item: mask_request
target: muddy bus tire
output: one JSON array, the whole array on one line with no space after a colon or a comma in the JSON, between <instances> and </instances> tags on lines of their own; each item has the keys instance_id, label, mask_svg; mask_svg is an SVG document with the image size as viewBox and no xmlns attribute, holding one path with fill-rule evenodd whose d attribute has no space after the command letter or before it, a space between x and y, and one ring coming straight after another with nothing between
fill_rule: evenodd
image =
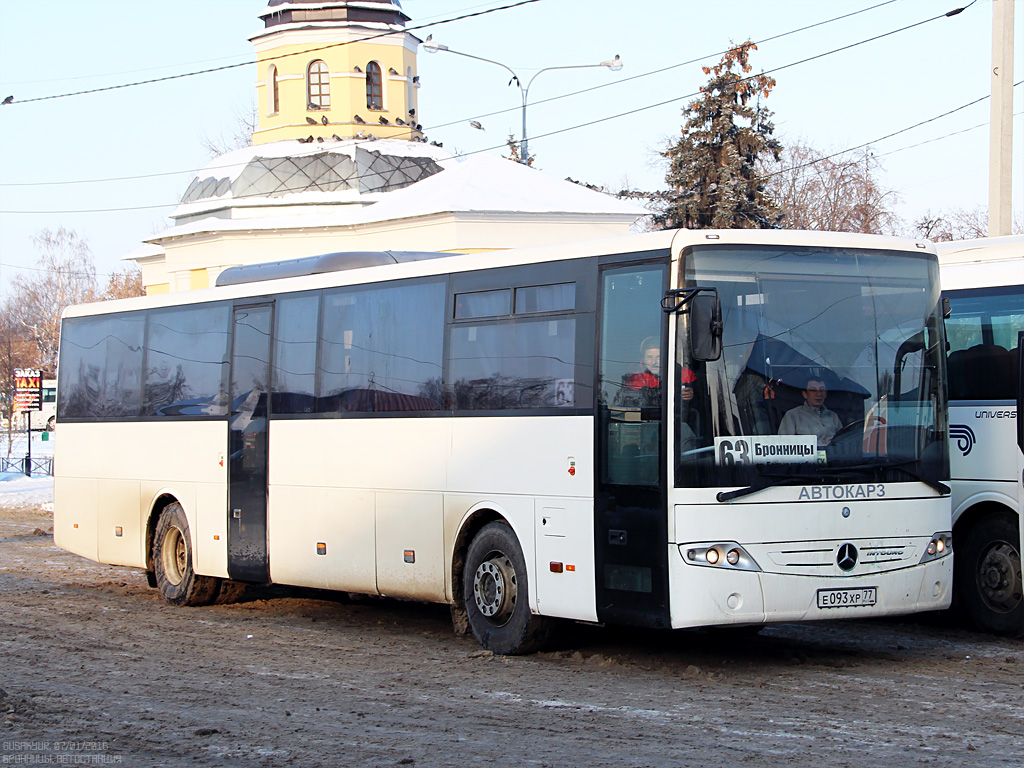
<instances>
[{"instance_id":1,"label":"muddy bus tire","mask_svg":"<svg viewBox=\"0 0 1024 768\"><path fill-rule=\"evenodd\" d=\"M464 591L469 627L480 645L498 655L511 655L531 653L541 649L550 636L552 624L550 619L532 614L529 605L529 585L525 560L517 538L509 525L504 522L492 522L482 528L472 541L467 554L464 576Z\"/></svg>"},{"instance_id":2,"label":"muddy bus tire","mask_svg":"<svg viewBox=\"0 0 1024 768\"><path fill-rule=\"evenodd\" d=\"M220 578L213 604L218 605L234 604L240 601L244 595L248 586L246 583L234 581Z\"/></svg>"},{"instance_id":3,"label":"muddy bus tire","mask_svg":"<svg viewBox=\"0 0 1024 768\"><path fill-rule=\"evenodd\" d=\"M173 503L166 507L160 517L154 538L153 553L154 570L158 588L165 601L173 605L192 606L207 605L213 601L217 593L218 578L198 575L193 571L193 554L187 518L179 504Z\"/></svg>"},{"instance_id":4,"label":"muddy bus tire","mask_svg":"<svg viewBox=\"0 0 1024 768\"><path fill-rule=\"evenodd\" d=\"M1021 554L1019 550L1019 533L1013 520L1007 515L993 515L982 520L969 531L963 543L958 546L954 559L956 572L954 581L958 584L960 606L975 627L985 632L1003 636L1024 636L1024 599L1022 595Z\"/></svg>"}]
</instances>

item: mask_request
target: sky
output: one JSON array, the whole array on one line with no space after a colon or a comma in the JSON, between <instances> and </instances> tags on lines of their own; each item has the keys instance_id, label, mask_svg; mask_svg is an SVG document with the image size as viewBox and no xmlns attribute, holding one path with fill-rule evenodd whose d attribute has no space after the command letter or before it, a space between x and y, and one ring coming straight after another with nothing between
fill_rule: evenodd
<instances>
[{"instance_id":1,"label":"sky","mask_svg":"<svg viewBox=\"0 0 1024 768\"><path fill-rule=\"evenodd\" d=\"M520 0L401 0L414 35L505 65L530 85L527 123L530 152L543 173L613 188L661 189L666 168L658 152L679 134L683 109L707 79L700 66L713 65L733 42L761 41L750 63L775 77L778 85L762 104L774 112L775 134L784 144L799 140L821 151L836 152L867 144L881 165L881 182L898 193L897 213L907 221L953 209L987 207L992 0L977 0L958 16L942 15L971 0L636 0L542 0L490 13ZM15 103L0 106L0 290L8 291L14 275L33 274L38 257L32 238L44 229L70 228L89 243L101 276L121 268L125 255L171 224L168 217L196 172L212 160L205 140L229 139L255 100L255 54L247 38L261 30L266 0L55 0L46 3L0 0L0 99L13 94ZM454 153L505 154L508 133L521 134L522 97L506 70L494 64L420 49L419 119L428 137ZM1014 116L1013 203L1018 219L1024 206L1024 118ZM1024 0L1015 0L1015 81L1024 80ZM222 71L81 95L64 94L228 66ZM599 67L539 72L545 68L595 64L619 54L624 66L618 73ZM1015 113L1024 110L1024 85L1015 88Z\"/></svg>"}]
</instances>

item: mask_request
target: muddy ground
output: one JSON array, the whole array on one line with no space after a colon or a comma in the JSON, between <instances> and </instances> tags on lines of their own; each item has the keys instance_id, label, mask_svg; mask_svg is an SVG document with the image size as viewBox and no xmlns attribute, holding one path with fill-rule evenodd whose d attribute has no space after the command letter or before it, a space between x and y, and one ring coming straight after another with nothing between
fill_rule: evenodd
<instances>
[{"instance_id":1,"label":"muddy ground","mask_svg":"<svg viewBox=\"0 0 1024 768\"><path fill-rule=\"evenodd\" d=\"M1024 762L1024 644L983 636L930 619L771 626L756 637L731 637L697 631L662 633L573 627L550 652L515 658L494 657L468 639L453 636L446 607L381 600L353 602L282 590L248 595L239 605L179 609L164 604L139 571L91 563L54 547L48 513L32 507L0 511L0 765L263 766L615 766L873 766L1021 766Z\"/></svg>"}]
</instances>

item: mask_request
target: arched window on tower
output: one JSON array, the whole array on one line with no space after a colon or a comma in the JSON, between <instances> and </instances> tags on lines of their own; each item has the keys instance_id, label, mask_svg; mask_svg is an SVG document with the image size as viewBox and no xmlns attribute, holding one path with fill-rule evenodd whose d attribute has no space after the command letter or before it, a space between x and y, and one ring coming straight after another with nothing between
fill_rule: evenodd
<instances>
[{"instance_id":1,"label":"arched window on tower","mask_svg":"<svg viewBox=\"0 0 1024 768\"><path fill-rule=\"evenodd\" d=\"M375 110L383 110L383 101L382 74L380 66L375 62L371 62L367 65L366 76L366 103L368 109Z\"/></svg>"},{"instance_id":2,"label":"arched window on tower","mask_svg":"<svg viewBox=\"0 0 1024 768\"><path fill-rule=\"evenodd\" d=\"M325 62L321 60L312 61L307 70L307 109L330 109L330 92L329 71Z\"/></svg>"},{"instance_id":3,"label":"arched window on tower","mask_svg":"<svg viewBox=\"0 0 1024 768\"><path fill-rule=\"evenodd\" d=\"M267 71L267 115L276 115L279 111L279 82L277 69L275 65L270 65Z\"/></svg>"}]
</instances>

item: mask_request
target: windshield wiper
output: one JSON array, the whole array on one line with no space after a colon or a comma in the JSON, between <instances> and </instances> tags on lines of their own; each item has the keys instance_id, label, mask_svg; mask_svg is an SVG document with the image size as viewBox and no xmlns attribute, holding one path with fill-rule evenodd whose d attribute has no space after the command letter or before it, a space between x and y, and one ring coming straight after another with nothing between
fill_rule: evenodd
<instances>
[{"instance_id":1,"label":"windshield wiper","mask_svg":"<svg viewBox=\"0 0 1024 768\"><path fill-rule=\"evenodd\" d=\"M791 485L806 484L807 480L817 476L805 475L798 475L778 473L765 473L761 475L763 482L739 489L719 492L716 496L717 501L725 502L770 488Z\"/></svg>"},{"instance_id":2,"label":"windshield wiper","mask_svg":"<svg viewBox=\"0 0 1024 768\"><path fill-rule=\"evenodd\" d=\"M838 475L850 472L861 472L871 469L890 469L899 470L913 479L926 484L941 494L946 495L950 494L950 488L946 484L930 479L907 467L907 465L918 463L914 460L905 460L898 462L888 463L884 462L854 465L832 468L824 474L833 474Z\"/></svg>"},{"instance_id":3,"label":"windshield wiper","mask_svg":"<svg viewBox=\"0 0 1024 768\"><path fill-rule=\"evenodd\" d=\"M913 470L907 468L905 465L916 463L915 461L907 461L898 463L881 465L884 468L889 468L896 469L908 475L914 479L924 483L938 492L943 495L949 495L951 491L950 487L943 483L928 478Z\"/></svg>"},{"instance_id":4,"label":"windshield wiper","mask_svg":"<svg viewBox=\"0 0 1024 768\"><path fill-rule=\"evenodd\" d=\"M854 465L843 467L829 467L812 475L800 475L777 473L765 473L761 475L763 482L736 490L719 492L716 496L717 501L726 502L770 488L805 483L809 480L818 480L830 477L839 478L855 474L864 475L868 470L887 469L898 470L916 480L924 483L944 496L950 494L950 488L943 483L929 479L910 469L906 465L916 463L913 459L896 463L873 463Z\"/></svg>"}]
</instances>

